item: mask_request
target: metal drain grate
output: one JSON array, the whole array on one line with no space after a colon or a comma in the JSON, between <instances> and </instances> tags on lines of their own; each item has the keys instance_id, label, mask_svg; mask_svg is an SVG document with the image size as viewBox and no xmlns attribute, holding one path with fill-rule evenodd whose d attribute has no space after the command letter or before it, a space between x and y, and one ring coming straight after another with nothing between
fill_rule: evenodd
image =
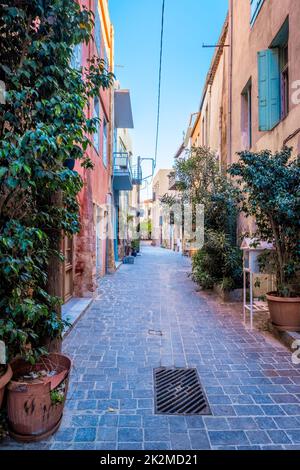
<instances>
[{"instance_id":1,"label":"metal drain grate","mask_svg":"<svg viewBox=\"0 0 300 470\"><path fill-rule=\"evenodd\" d=\"M197 370L190 368L159 368L154 370L155 396L155 412L158 414L183 415L206 415L211 414L208 402L199 380Z\"/></svg>"}]
</instances>

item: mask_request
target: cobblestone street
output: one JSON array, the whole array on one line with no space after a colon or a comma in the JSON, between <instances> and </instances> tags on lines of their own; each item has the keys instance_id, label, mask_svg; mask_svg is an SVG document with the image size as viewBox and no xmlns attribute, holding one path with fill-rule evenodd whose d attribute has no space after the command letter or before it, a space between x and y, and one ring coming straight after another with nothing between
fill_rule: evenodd
<instances>
[{"instance_id":1,"label":"cobblestone street","mask_svg":"<svg viewBox=\"0 0 300 470\"><path fill-rule=\"evenodd\" d=\"M263 333L246 330L237 309L217 302L213 297L196 291L196 286L188 276L190 264L188 259L166 250L144 246L134 265L123 265L114 275L105 277L101 282L98 297L64 341L64 352L72 357L74 366L65 414L60 430L49 441L25 446L25 448L56 449L156 449L293 449L300 448L300 368L292 364L290 352L274 340L269 340ZM208 398L213 416L163 416L154 414L153 369L162 366L196 367ZM24 446L9 442L3 448L24 448ZM162 331L162 337L153 333Z\"/></svg>"}]
</instances>

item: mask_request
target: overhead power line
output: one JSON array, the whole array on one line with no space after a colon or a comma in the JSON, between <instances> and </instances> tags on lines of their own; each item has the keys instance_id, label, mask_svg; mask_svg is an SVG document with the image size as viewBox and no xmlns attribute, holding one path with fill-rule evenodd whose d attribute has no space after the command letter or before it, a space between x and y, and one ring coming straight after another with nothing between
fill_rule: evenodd
<instances>
[{"instance_id":1,"label":"overhead power line","mask_svg":"<svg viewBox=\"0 0 300 470\"><path fill-rule=\"evenodd\" d=\"M161 94L161 86L162 66L163 48L164 26L165 3L165 0L162 0L162 7L161 28L161 33L160 50L159 71L158 92L158 96L157 117L156 138L155 147L155 160L154 167L156 167L157 158L158 150L159 135L160 119Z\"/></svg>"}]
</instances>

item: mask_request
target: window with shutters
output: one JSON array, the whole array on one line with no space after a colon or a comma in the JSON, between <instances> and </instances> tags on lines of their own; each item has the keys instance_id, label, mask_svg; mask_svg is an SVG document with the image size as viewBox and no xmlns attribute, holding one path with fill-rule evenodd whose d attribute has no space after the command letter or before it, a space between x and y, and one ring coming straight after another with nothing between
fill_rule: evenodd
<instances>
[{"instance_id":1,"label":"window with shutters","mask_svg":"<svg viewBox=\"0 0 300 470\"><path fill-rule=\"evenodd\" d=\"M289 80L288 57L289 24L287 18L279 32L272 42L269 49L258 52L258 78L259 100L259 131L267 131L273 129L278 123L282 119L286 117L289 111Z\"/></svg>"},{"instance_id":2,"label":"window with shutters","mask_svg":"<svg viewBox=\"0 0 300 470\"><path fill-rule=\"evenodd\" d=\"M253 25L258 15L263 4L265 0L250 0L251 10L251 17L250 21L251 25Z\"/></svg>"}]
</instances>

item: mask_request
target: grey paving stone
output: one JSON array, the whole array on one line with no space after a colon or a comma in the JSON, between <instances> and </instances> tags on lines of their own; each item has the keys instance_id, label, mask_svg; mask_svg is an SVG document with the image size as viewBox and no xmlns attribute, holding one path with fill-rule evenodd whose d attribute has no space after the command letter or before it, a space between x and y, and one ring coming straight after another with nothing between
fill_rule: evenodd
<instances>
[{"instance_id":1,"label":"grey paving stone","mask_svg":"<svg viewBox=\"0 0 300 470\"><path fill-rule=\"evenodd\" d=\"M133 442L123 443L119 442L117 446L117 450L129 450L127 451L134 450L144 450L144 448L143 443Z\"/></svg>"},{"instance_id":2,"label":"grey paving stone","mask_svg":"<svg viewBox=\"0 0 300 470\"><path fill-rule=\"evenodd\" d=\"M291 444L291 440L290 440L285 432L281 430L269 430L267 432L270 438L274 444Z\"/></svg>"},{"instance_id":3,"label":"grey paving stone","mask_svg":"<svg viewBox=\"0 0 300 470\"><path fill-rule=\"evenodd\" d=\"M252 430L259 429L259 425L258 424L253 418L249 417L230 417L226 419L231 430Z\"/></svg>"},{"instance_id":4,"label":"grey paving stone","mask_svg":"<svg viewBox=\"0 0 300 470\"><path fill-rule=\"evenodd\" d=\"M289 429L285 431L289 438L292 442L294 444L300 444L300 428L296 429Z\"/></svg>"},{"instance_id":5,"label":"grey paving stone","mask_svg":"<svg viewBox=\"0 0 300 470\"><path fill-rule=\"evenodd\" d=\"M235 405L234 408L235 411L238 416L255 416L262 415L264 414L263 410L260 406L256 405Z\"/></svg>"},{"instance_id":6,"label":"grey paving stone","mask_svg":"<svg viewBox=\"0 0 300 470\"><path fill-rule=\"evenodd\" d=\"M144 450L169 450L171 449L170 444L169 442L159 442L155 441L153 442L149 442L145 441L144 444Z\"/></svg>"},{"instance_id":7,"label":"grey paving stone","mask_svg":"<svg viewBox=\"0 0 300 470\"><path fill-rule=\"evenodd\" d=\"M244 431L209 431L208 433L210 441L213 446L228 445L248 445L249 441Z\"/></svg>"},{"instance_id":8,"label":"grey paving stone","mask_svg":"<svg viewBox=\"0 0 300 470\"><path fill-rule=\"evenodd\" d=\"M184 416L171 416L168 418L170 431L172 433L178 433L183 432L187 430L187 424Z\"/></svg>"},{"instance_id":9,"label":"grey paving stone","mask_svg":"<svg viewBox=\"0 0 300 470\"><path fill-rule=\"evenodd\" d=\"M97 403L97 401L95 400L79 400L77 404L77 410L92 410L96 409Z\"/></svg>"},{"instance_id":10,"label":"grey paving stone","mask_svg":"<svg viewBox=\"0 0 300 470\"><path fill-rule=\"evenodd\" d=\"M144 431L144 437L145 441L169 441L170 439L170 434L168 429L164 428L145 428Z\"/></svg>"},{"instance_id":11,"label":"grey paving stone","mask_svg":"<svg viewBox=\"0 0 300 470\"><path fill-rule=\"evenodd\" d=\"M261 407L266 416L277 416L284 415L286 414L282 407L281 407L278 405L261 405Z\"/></svg>"},{"instance_id":12,"label":"grey paving stone","mask_svg":"<svg viewBox=\"0 0 300 470\"><path fill-rule=\"evenodd\" d=\"M123 416L119 416L119 427L141 427L142 421L142 420L141 416L133 415L121 415Z\"/></svg>"},{"instance_id":13,"label":"grey paving stone","mask_svg":"<svg viewBox=\"0 0 300 470\"><path fill-rule=\"evenodd\" d=\"M227 418L211 417L204 417L204 421L206 429L211 430L225 430L229 429L229 425L226 419Z\"/></svg>"},{"instance_id":14,"label":"grey paving stone","mask_svg":"<svg viewBox=\"0 0 300 470\"><path fill-rule=\"evenodd\" d=\"M118 415L112 414L106 414L99 417L99 426L106 426L110 427L117 426L118 424Z\"/></svg>"},{"instance_id":15,"label":"grey paving stone","mask_svg":"<svg viewBox=\"0 0 300 470\"><path fill-rule=\"evenodd\" d=\"M117 443L116 441L110 442L105 441L101 442L97 442L97 440L94 445L95 446L95 450L116 450L117 448Z\"/></svg>"},{"instance_id":16,"label":"grey paving stone","mask_svg":"<svg viewBox=\"0 0 300 470\"><path fill-rule=\"evenodd\" d=\"M72 441L75 434L75 429L73 428L65 428L67 429L59 430L55 435L55 441L64 442L68 442Z\"/></svg>"},{"instance_id":17,"label":"grey paving stone","mask_svg":"<svg viewBox=\"0 0 300 470\"><path fill-rule=\"evenodd\" d=\"M189 429L204 429L205 425L204 424L204 420L203 416L198 416L194 415L196 416L186 416L185 418L188 430Z\"/></svg>"},{"instance_id":18,"label":"grey paving stone","mask_svg":"<svg viewBox=\"0 0 300 470\"><path fill-rule=\"evenodd\" d=\"M72 424L76 426L82 427L89 426L94 427L92 426L97 426L99 420L98 416L94 415L74 415L72 418Z\"/></svg>"},{"instance_id":19,"label":"grey paving stone","mask_svg":"<svg viewBox=\"0 0 300 470\"><path fill-rule=\"evenodd\" d=\"M246 434L251 444L272 444L272 442L270 438L266 432L262 430L258 430L260 431L246 431Z\"/></svg>"},{"instance_id":20,"label":"grey paving stone","mask_svg":"<svg viewBox=\"0 0 300 470\"><path fill-rule=\"evenodd\" d=\"M261 450L261 447L258 445L254 445L250 446L237 446L236 448L237 450L246 451Z\"/></svg>"},{"instance_id":21,"label":"grey paving stone","mask_svg":"<svg viewBox=\"0 0 300 470\"><path fill-rule=\"evenodd\" d=\"M197 450L208 450L210 449L210 445L209 440L207 434L205 430L189 430L189 435L192 449Z\"/></svg>"},{"instance_id":22,"label":"grey paving stone","mask_svg":"<svg viewBox=\"0 0 300 470\"><path fill-rule=\"evenodd\" d=\"M171 443L171 449L174 450L190 450L191 448L191 442L187 433L172 433L170 437Z\"/></svg>"},{"instance_id":23,"label":"grey paving stone","mask_svg":"<svg viewBox=\"0 0 300 470\"><path fill-rule=\"evenodd\" d=\"M96 428L94 427L80 427L80 428L76 430L75 438L75 442L91 442L95 441L96 437Z\"/></svg>"},{"instance_id":24,"label":"grey paving stone","mask_svg":"<svg viewBox=\"0 0 300 470\"><path fill-rule=\"evenodd\" d=\"M278 418L274 417L274 418L263 416L265 417L258 417L254 418L255 421L260 429L264 430L265 429L277 429L276 419Z\"/></svg>"},{"instance_id":25,"label":"grey paving stone","mask_svg":"<svg viewBox=\"0 0 300 470\"><path fill-rule=\"evenodd\" d=\"M68 450L72 450L72 443L70 442L55 442L51 445L50 449L53 450L64 450L62 451ZM3 447L1 447L1 450L3 450Z\"/></svg>"},{"instance_id":26,"label":"grey paving stone","mask_svg":"<svg viewBox=\"0 0 300 470\"><path fill-rule=\"evenodd\" d=\"M141 428L135 428L132 427L128 428L119 428L118 431L118 441L121 442L142 442L143 440L143 432Z\"/></svg>"},{"instance_id":27,"label":"grey paving stone","mask_svg":"<svg viewBox=\"0 0 300 470\"><path fill-rule=\"evenodd\" d=\"M108 426L106 427L99 427L97 433L97 441L109 442L113 442L117 440L117 428L114 426Z\"/></svg>"},{"instance_id":28,"label":"grey paving stone","mask_svg":"<svg viewBox=\"0 0 300 470\"><path fill-rule=\"evenodd\" d=\"M72 450L76 450L80 451L80 450L84 451L88 451L95 450L95 442L74 442L72 445Z\"/></svg>"},{"instance_id":29,"label":"grey paving stone","mask_svg":"<svg viewBox=\"0 0 300 470\"><path fill-rule=\"evenodd\" d=\"M281 416L279 417L274 417L273 419L277 425L280 429L296 429L298 426L300 429L300 419L295 417L287 416Z\"/></svg>"},{"instance_id":30,"label":"grey paving stone","mask_svg":"<svg viewBox=\"0 0 300 470\"><path fill-rule=\"evenodd\" d=\"M166 416L143 416L143 426L148 429L151 428L156 428L154 429L161 428L159 429L165 428L163 429L168 429L169 427L168 417Z\"/></svg>"}]
</instances>

